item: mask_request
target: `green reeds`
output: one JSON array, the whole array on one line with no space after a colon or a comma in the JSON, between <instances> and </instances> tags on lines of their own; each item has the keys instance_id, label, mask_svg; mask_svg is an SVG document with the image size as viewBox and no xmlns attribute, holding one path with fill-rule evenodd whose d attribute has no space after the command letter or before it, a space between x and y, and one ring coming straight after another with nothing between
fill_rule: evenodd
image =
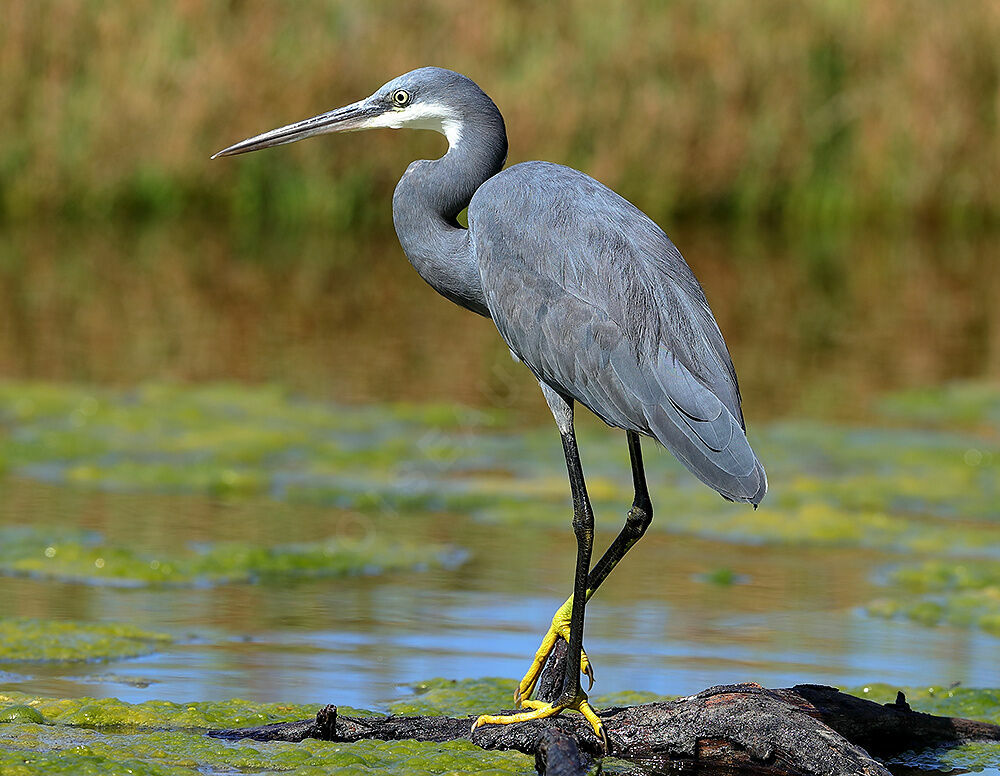
<instances>
[{"instance_id":1,"label":"green reeds","mask_svg":"<svg viewBox=\"0 0 1000 776\"><path fill-rule=\"evenodd\" d=\"M932 0L752 0L597 3L580 0L555 4L428 2L229 2L205 0L102 3L85 0L6 0L0 33L0 219L29 220L53 216L151 218L196 213L265 225L331 223L355 230L389 224L386 195L410 159L440 153L443 141L411 133L316 141L244 159L209 163L208 155L238 139L366 95L385 80L419 65L436 64L464 71L482 84L504 111L511 139L511 162L540 157L580 167L622 192L658 219L705 216L814 225L917 220L969 226L1000 220L1000 6L993 0L966 0L945 4Z\"/></svg>"}]
</instances>

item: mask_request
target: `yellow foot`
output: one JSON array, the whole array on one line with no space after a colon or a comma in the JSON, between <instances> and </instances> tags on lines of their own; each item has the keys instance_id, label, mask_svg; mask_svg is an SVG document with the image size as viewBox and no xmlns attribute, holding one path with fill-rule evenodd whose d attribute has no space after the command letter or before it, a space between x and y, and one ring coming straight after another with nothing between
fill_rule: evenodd
<instances>
[{"instance_id":1,"label":"yellow foot","mask_svg":"<svg viewBox=\"0 0 1000 776\"><path fill-rule=\"evenodd\" d=\"M580 690L578 695L573 699L567 702L548 703L531 700L524 700L521 705L532 710L508 715L481 715L473 724L470 733L475 731L479 727L486 724L511 724L555 716L564 710L569 709L579 711L591 725L595 733L601 741L605 752L608 753L608 742L602 722L591 706L586 693Z\"/></svg>"},{"instance_id":2,"label":"yellow foot","mask_svg":"<svg viewBox=\"0 0 1000 776\"><path fill-rule=\"evenodd\" d=\"M548 631L543 639L530 667L514 693L514 703L517 708L527 705L527 702L534 690L543 668L558 639L561 638L568 643L570 635L570 622L573 599L572 595L555 613ZM594 681L594 673L588 657L585 651L581 650L580 670L588 679L588 690L592 688Z\"/></svg>"}]
</instances>

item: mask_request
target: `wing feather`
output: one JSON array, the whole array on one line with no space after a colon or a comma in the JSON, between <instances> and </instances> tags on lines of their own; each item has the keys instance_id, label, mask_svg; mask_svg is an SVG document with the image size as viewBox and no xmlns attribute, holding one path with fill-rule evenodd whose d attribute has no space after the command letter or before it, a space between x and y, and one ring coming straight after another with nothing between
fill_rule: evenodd
<instances>
[{"instance_id":1,"label":"wing feather","mask_svg":"<svg viewBox=\"0 0 1000 776\"><path fill-rule=\"evenodd\" d=\"M587 406L608 424L653 436L676 455L695 475L729 499L759 503L766 490L766 476L746 438L737 378L725 343L699 283L674 245L647 216L606 187L578 171L540 161L512 166L486 182L475 194L469 209L469 224L485 297L494 322L510 349L544 383Z\"/></svg>"}]
</instances>

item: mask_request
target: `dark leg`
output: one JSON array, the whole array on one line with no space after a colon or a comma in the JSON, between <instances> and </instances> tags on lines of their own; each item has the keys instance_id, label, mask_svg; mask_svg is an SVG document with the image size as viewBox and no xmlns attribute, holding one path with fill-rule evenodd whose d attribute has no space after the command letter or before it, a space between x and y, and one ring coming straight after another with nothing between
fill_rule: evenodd
<instances>
[{"instance_id":1,"label":"dark leg","mask_svg":"<svg viewBox=\"0 0 1000 776\"><path fill-rule=\"evenodd\" d=\"M625 524L618 535L588 575L586 594L588 600L634 544L643 536L652 519L652 507L647 488L642 459L639 434L628 430L627 437L633 478L634 496L633 504L627 515ZM572 610L578 598L575 593L556 612L549 630L542 642L528 671L515 692L515 705L520 707L532 694L545 663L558 637L570 642L571 634ZM581 647L581 670L587 676L591 686L594 680L593 672L589 659ZM567 465L570 460L567 453Z\"/></svg>"},{"instance_id":2,"label":"dark leg","mask_svg":"<svg viewBox=\"0 0 1000 776\"><path fill-rule=\"evenodd\" d=\"M580 692L580 666L586 603L588 595L588 576L594 536L594 518L585 483L574 432L571 426L568 432L562 432L562 440L573 499L573 528L577 543L577 556L570 623L570 636L568 644L566 673L560 703L568 703L576 699Z\"/></svg>"},{"instance_id":3,"label":"dark leg","mask_svg":"<svg viewBox=\"0 0 1000 776\"><path fill-rule=\"evenodd\" d=\"M481 715L472 726L472 731L484 724L507 724L549 717L569 708L581 712L607 747L602 723L590 705L586 695L580 686L581 662L590 677L582 649L585 608L588 595L588 581L594 534L594 518L586 487L573 427L573 401L564 397L543 383L541 387L555 419L562 439L573 501L573 527L577 542L577 559L574 580L573 594L553 618L553 624L536 654L535 660L515 694L516 703L531 710L509 715ZM551 703L527 699L555 642L560 636L568 642L567 663L562 692L557 700Z\"/></svg>"},{"instance_id":4,"label":"dark leg","mask_svg":"<svg viewBox=\"0 0 1000 776\"><path fill-rule=\"evenodd\" d=\"M587 586L588 599L593 594L625 555L644 534L652 520L653 513L644 472L639 435L631 430L626 432L630 455L634 489L634 498L632 506L627 515L625 524L619 534L588 575Z\"/></svg>"}]
</instances>

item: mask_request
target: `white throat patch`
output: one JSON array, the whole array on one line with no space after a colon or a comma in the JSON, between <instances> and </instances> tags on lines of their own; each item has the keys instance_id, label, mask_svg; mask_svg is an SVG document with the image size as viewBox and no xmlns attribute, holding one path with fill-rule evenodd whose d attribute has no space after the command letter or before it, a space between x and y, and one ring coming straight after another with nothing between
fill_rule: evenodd
<instances>
[{"instance_id":1,"label":"white throat patch","mask_svg":"<svg viewBox=\"0 0 1000 776\"><path fill-rule=\"evenodd\" d=\"M463 125L457 114L449 107L440 103L420 103L400 110L394 109L365 121L364 128L390 128L395 129L406 128L434 130L446 136L451 147L457 146L461 139Z\"/></svg>"}]
</instances>

